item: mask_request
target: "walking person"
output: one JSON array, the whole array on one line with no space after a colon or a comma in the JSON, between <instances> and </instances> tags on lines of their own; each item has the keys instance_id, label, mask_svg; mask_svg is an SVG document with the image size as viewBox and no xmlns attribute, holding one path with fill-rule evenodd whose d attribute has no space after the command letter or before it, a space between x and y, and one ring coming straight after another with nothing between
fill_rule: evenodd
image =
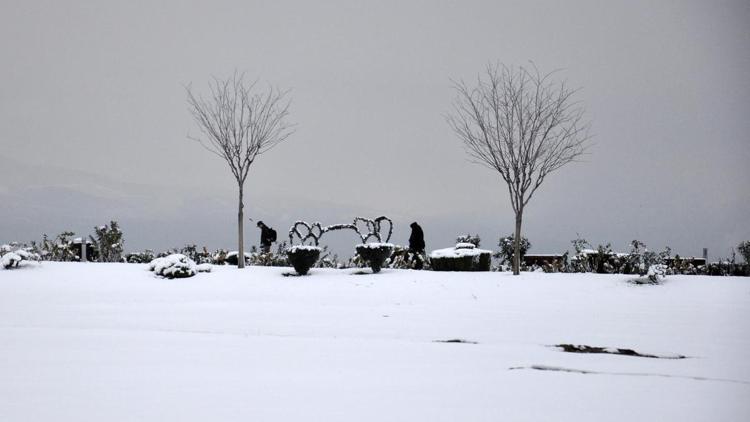
<instances>
[{"instance_id":1,"label":"walking person","mask_svg":"<svg viewBox=\"0 0 750 422\"><path fill-rule=\"evenodd\" d=\"M272 243L276 241L277 237L277 234L275 230L266 225L261 221L257 221L257 227L261 229L260 244L260 249L262 253L269 253Z\"/></svg>"}]
</instances>

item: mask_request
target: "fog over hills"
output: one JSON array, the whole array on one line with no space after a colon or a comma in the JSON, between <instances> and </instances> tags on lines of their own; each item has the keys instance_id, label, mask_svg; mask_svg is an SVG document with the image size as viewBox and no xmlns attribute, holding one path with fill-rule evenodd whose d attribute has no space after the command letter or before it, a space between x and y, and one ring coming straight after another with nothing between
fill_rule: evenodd
<instances>
[{"instance_id":1,"label":"fog over hills","mask_svg":"<svg viewBox=\"0 0 750 422\"><path fill-rule=\"evenodd\" d=\"M291 90L290 120L297 125L295 135L254 162L246 187L246 216L272 225L281 235L297 219L333 224L350 221L355 216L389 215L396 221L395 243L405 243L412 220L423 225L429 250L449 246L460 232L479 233L488 249L513 230L513 217L506 189L497 174L469 162L460 142L444 120L455 94L451 80L473 81L489 61L521 66L531 62L581 90L576 94L592 124L593 144L582 161L566 166L546 179L524 213L524 233L538 254L564 251L578 234L594 244L611 242L615 250L624 251L635 238L658 250L668 245L681 255L699 255L708 246L711 258L728 257L733 246L750 237L750 118L750 3L745 1L683 2L624 1L522 2L496 1L437 2L265 2L224 0L215 3L183 2L6 2L0 15L0 176L0 241L29 240L68 229L81 233L115 218L124 226L127 250L175 247L188 242L235 249L236 192L227 165L186 137L199 133L187 109L185 86L204 94L211 76L225 77L238 70L250 78ZM353 236L341 233L326 240L342 254L351 255ZM258 243L258 230L250 223L245 232L248 246Z\"/></svg>"}]
</instances>

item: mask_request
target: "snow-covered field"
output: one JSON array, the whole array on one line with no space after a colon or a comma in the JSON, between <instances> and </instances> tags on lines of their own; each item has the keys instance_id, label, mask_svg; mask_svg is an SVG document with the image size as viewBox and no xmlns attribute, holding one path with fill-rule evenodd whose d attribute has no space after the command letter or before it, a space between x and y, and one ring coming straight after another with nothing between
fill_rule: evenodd
<instances>
[{"instance_id":1,"label":"snow-covered field","mask_svg":"<svg viewBox=\"0 0 750 422\"><path fill-rule=\"evenodd\" d=\"M0 421L654 421L750 421L750 278L671 276L660 286L631 286L622 275L455 273L386 270L376 275L354 275L354 270L313 270L308 277L282 277L290 269L216 267L213 272L175 281L157 278L144 265L44 263L39 267L0 272ZM661 359L614 355L566 353L549 345L563 343L628 348L659 355L687 355L687 359ZM460 338L477 344L435 342ZM590 373L533 369L562 368Z\"/></svg>"}]
</instances>

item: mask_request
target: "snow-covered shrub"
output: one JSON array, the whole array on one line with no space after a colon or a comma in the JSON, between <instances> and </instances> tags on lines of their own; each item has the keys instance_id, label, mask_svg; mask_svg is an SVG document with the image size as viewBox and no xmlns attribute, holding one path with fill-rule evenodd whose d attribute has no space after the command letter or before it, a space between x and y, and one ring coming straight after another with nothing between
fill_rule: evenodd
<instances>
[{"instance_id":1,"label":"snow-covered shrub","mask_svg":"<svg viewBox=\"0 0 750 422\"><path fill-rule=\"evenodd\" d=\"M690 259L683 259L677 254L671 262L670 270L671 270L673 274L692 275L698 274L698 269L693 264Z\"/></svg>"},{"instance_id":2,"label":"snow-covered shrub","mask_svg":"<svg viewBox=\"0 0 750 422\"><path fill-rule=\"evenodd\" d=\"M271 250L265 253L258 251L257 247L253 246L250 251L249 265L260 266L269 266L286 267L290 266L286 252L288 245L286 242L278 243L276 250Z\"/></svg>"},{"instance_id":3,"label":"snow-covered shrub","mask_svg":"<svg viewBox=\"0 0 750 422\"><path fill-rule=\"evenodd\" d=\"M328 246L324 245L321 250L321 254L319 259L314 266L316 268L340 268L344 265L339 261L338 255L329 251Z\"/></svg>"},{"instance_id":4,"label":"snow-covered shrub","mask_svg":"<svg viewBox=\"0 0 750 422\"><path fill-rule=\"evenodd\" d=\"M40 261L40 256L31 250L31 248L14 243L10 245L3 245L0 248L0 266L5 269L12 269L22 267L34 262Z\"/></svg>"},{"instance_id":5,"label":"snow-covered shrub","mask_svg":"<svg viewBox=\"0 0 750 422\"><path fill-rule=\"evenodd\" d=\"M402 246L396 245L395 246L390 258L385 263L386 267L397 269L417 269L415 270L430 269L429 261L424 253L414 251Z\"/></svg>"},{"instance_id":6,"label":"snow-covered shrub","mask_svg":"<svg viewBox=\"0 0 750 422\"><path fill-rule=\"evenodd\" d=\"M449 248L432 251L430 254L430 263L433 271L490 271L492 251L479 249L475 247L469 247L465 243L459 248Z\"/></svg>"},{"instance_id":7,"label":"snow-covered shrub","mask_svg":"<svg viewBox=\"0 0 750 422\"><path fill-rule=\"evenodd\" d=\"M50 240L46 233L44 234L40 246L40 253L42 260L53 261L61 261L65 262L70 261L78 261L79 257L75 252L73 245L73 241L72 237L74 233L70 231L66 231L57 235L54 239Z\"/></svg>"},{"instance_id":8,"label":"snow-covered shrub","mask_svg":"<svg viewBox=\"0 0 750 422\"><path fill-rule=\"evenodd\" d=\"M0 265L5 269L10 269L19 267L19 266L24 259L19 255L14 252L5 252L0 259Z\"/></svg>"},{"instance_id":9,"label":"snow-covered shrub","mask_svg":"<svg viewBox=\"0 0 750 422\"><path fill-rule=\"evenodd\" d=\"M599 245L594 253L589 255L590 260L592 269L597 273L604 274L613 272L613 266L608 262L612 259L613 255L610 242L605 245Z\"/></svg>"},{"instance_id":10,"label":"snow-covered shrub","mask_svg":"<svg viewBox=\"0 0 750 422\"><path fill-rule=\"evenodd\" d=\"M374 273L378 273L381 269L386 260L390 257L395 245L388 243L366 243L354 246L358 256L359 255L364 260Z\"/></svg>"},{"instance_id":11,"label":"snow-covered shrub","mask_svg":"<svg viewBox=\"0 0 750 422\"><path fill-rule=\"evenodd\" d=\"M474 235L467 234L465 235L461 235L457 236L456 241L457 244L465 243L469 243L473 244L477 249L480 245L481 240L478 234Z\"/></svg>"},{"instance_id":12,"label":"snow-covered shrub","mask_svg":"<svg viewBox=\"0 0 750 422\"><path fill-rule=\"evenodd\" d=\"M590 250L590 245L588 241L579 236L579 237L571 241L575 254L570 260L569 269L570 272L590 272L591 268L588 257L588 253Z\"/></svg>"},{"instance_id":13,"label":"snow-covered shrub","mask_svg":"<svg viewBox=\"0 0 750 422\"><path fill-rule=\"evenodd\" d=\"M665 278L667 274L667 269L666 265L662 264L656 264L650 266L648 272L647 270L647 275L648 279L652 281L653 283L657 283L661 280Z\"/></svg>"},{"instance_id":14,"label":"snow-covered shrub","mask_svg":"<svg viewBox=\"0 0 750 422\"><path fill-rule=\"evenodd\" d=\"M147 249L141 252L131 253L126 255L125 260L128 263L133 263L140 264L149 263L155 259L155 255L154 251L150 249Z\"/></svg>"},{"instance_id":15,"label":"snow-covered shrub","mask_svg":"<svg viewBox=\"0 0 750 422\"><path fill-rule=\"evenodd\" d=\"M646 273L640 277L629 281L634 284L645 284L654 285L659 284L665 279L668 272L667 266L663 264L655 264L650 266Z\"/></svg>"},{"instance_id":16,"label":"snow-covered shrub","mask_svg":"<svg viewBox=\"0 0 750 422\"><path fill-rule=\"evenodd\" d=\"M290 263L291 263L295 270L300 275L306 275L309 271L309 269L313 267L319 258L321 251L320 247L308 245L296 245L288 248L286 252Z\"/></svg>"},{"instance_id":17,"label":"snow-covered shrub","mask_svg":"<svg viewBox=\"0 0 750 422\"><path fill-rule=\"evenodd\" d=\"M737 250L743 258L745 262L745 264L750 264L750 240L749 240L741 242L737 247Z\"/></svg>"},{"instance_id":18,"label":"snow-covered shrub","mask_svg":"<svg viewBox=\"0 0 750 422\"><path fill-rule=\"evenodd\" d=\"M494 256L500 260L502 264L507 264L511 265L513 261L514 249L514 243L515 239L513 234L499 239L499 246L500 250ZM523 262L523 258L531 247L531 245L527 238L523 237L522 236L520 244L520 256L521 262Z\"/></svg>"},{"instance_id":19,"label":"snow-covered shrub","mask_svg":"<svg viewBox=\"0 0 750 422\"><path fill-rule=\"evenodd\" d=\"M621 272L627 274L638 274L641 276L647 275L652 266L664 264L671 254L671 249L667 246L662 252L658 253L653 251L649 251L644 243L634 239L631 243L631 251L625 258L625 263L622 268Z\"/></svg>"},{"instance_id":20,"label":"snow-covered shrub","mask_svg":"<svg viewBox=\"0 0 750 422\"><path fill-rule=\"evenodd\" d=\"M89 236L90 239L98 253L98 262L119 262L122 260L123 246L123 234L116 221L111 221L109 225L95 227L95 236Z\"/></svg>"},{"instance_id":21,"label":"snow-covered shrub","mask_svg":"<svg viewBox=\"0 0 750 422\"><path fill-rule=\"evenodd\" d=\"M205 263L212 263L212 255L205 246L201 250L194 244L188 244L183 247L178 252L188 257L198 264Z\"/></svg>"},{"instance_id":22,"label":"snow-covered shrub","mask_svg":"<svg viewBox=\"0 0 750 422\"><path fill-rule=\"evenodd\" d=\"M172 254L165 257L157 258L153 260L149 263L148 269L158 275L167 278L185 278L194 276L197 271L196 265L194 261L182 254Z\"/></svg>"}]
</instances>

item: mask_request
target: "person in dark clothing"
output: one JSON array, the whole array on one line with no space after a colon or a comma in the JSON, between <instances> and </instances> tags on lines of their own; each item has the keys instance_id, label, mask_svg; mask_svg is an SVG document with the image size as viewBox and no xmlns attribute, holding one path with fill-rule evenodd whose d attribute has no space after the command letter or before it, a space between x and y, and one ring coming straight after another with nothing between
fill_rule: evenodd
<instances>
[{"instance_id":1,"label":"person in dark clothing","mask_svg":"<svg viewBox=\"0 0 750 422\"><path fill-rule=\"evenodd\" d=\"M412 231L409 240L409 249L415 252L424 253L425 249L424 233L422 229L417 222L413 222L410 226Z\"/></svg>"},{"instance_id":2,"label":"person in dark clothing","mask_svg":"<svg viewBox=\"0 0 750 422\"><path fill-rule=\"evenodd\" d=\"M260 249L262 253L266 253L270 252L271 244L277 240L277 234L275 230L266 225L261 221L257 221L257 227L261 229L260 245Z\"/></svg>"},{"instance_id":3,"label":"person in dark clothing","mask_svg":"<svg viewBox=\"0 0 750 422\"><path fill-rule=\"evenodd\" d=\"M425 250L424 232L417 222L413 222L410 226L412 231L409 240L409 244L410 260L412 260L413 269L420 270L424 267L423 257Z\"/></svg>"}]
</instances>

